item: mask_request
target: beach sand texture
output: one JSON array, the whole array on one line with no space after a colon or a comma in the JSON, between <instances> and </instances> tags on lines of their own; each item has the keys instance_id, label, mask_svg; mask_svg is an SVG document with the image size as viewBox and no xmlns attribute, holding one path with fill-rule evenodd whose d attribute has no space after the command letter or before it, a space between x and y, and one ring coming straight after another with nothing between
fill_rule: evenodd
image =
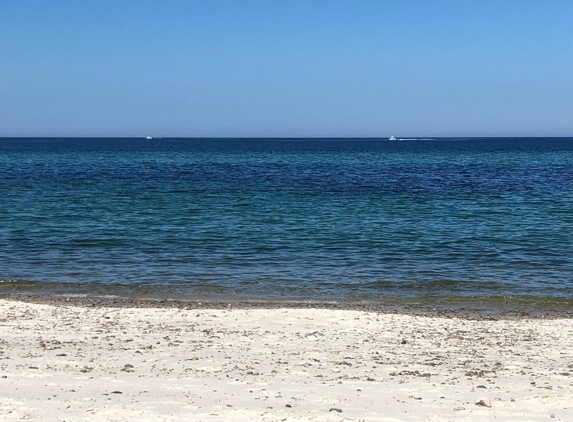
<instances>
[{"instance_id":1,"label":"beach sand texture","mask_svg":"<svg viewBox=\"0 0 573 422\"><path fill-rule=\"evenodd\" d=\"M543 421L573 421L573 319L481 319L377 313L362 311L311 309L196 309L63 306L0 300L0 419L33 419L67 421L190 421L248 420L257 421Z\"/></svg>"}]
</instances>

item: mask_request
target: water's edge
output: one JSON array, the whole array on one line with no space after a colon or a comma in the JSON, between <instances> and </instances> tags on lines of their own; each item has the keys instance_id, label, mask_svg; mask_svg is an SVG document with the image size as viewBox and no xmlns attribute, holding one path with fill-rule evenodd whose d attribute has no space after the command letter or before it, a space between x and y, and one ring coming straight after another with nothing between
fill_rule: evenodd
<instances>
[{"instance_id":1,"label":"water's edge","mask_svg":"<svg viewBox=\"0 0 573 422\"><path fill-rule=\"evenodd\" d=\"M163 296L146 296L134 294L89 294L76 292L42 293L25 291L15 292L0 292L0 300L5 300L61 306L151 308L175 308L189 310L200 309L324 309L362 311L389 314L405 314L414 316L453 317L468 319L490 319L494 320L528 318L573 318L573 300L550 297L484 297L426 296L402 299L393 298L382 300L327 300L307 299L309 300L250 298L240 298L228 296L177 297Z\"/></svg>"}]
</instances>

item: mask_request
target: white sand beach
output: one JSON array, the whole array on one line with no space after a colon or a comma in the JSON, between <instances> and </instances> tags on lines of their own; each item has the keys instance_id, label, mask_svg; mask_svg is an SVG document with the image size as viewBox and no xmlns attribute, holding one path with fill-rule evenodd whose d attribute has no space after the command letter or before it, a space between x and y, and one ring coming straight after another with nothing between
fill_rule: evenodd
<instances>
[{"instance_id":1,"label":"white sand beach","mask_svg":"<svg viewBox=\"0 0 573 422\"><path fill-rule=\"evenodd\" d=\"M573 421L573 319L508 319L490 320L453 317L414 316L343 310L307 309L182 309L64 306L0 300L0 419L11 420L27 419L69 421L214 421L228 420L277 421Z\"/></svg>"}]
</instances>

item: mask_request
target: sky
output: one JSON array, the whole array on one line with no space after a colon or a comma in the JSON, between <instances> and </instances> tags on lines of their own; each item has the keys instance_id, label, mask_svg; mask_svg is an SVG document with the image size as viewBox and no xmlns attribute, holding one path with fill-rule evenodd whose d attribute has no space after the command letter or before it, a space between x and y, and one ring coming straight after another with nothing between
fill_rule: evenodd
<instances>
[{"instance_id":1,"label":"sky","mask_svg":"<svg viewBox=\"0 0 573 422\"><path fill-rule=\"evenodd\" d=\"M331 1L321 0L204 0L0 0L0 136L293 137L482 136L573 136L573 0L474 0Z\"/></svg>"}]
</instances>

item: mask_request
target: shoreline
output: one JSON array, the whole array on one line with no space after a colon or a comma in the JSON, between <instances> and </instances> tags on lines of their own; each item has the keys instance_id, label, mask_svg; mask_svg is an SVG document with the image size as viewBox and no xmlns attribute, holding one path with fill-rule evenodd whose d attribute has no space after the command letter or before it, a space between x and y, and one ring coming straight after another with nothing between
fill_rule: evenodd
<instances>
[{"instance_id":1,"label":"shoreline","mask_svg":"<svg viewBox=\"0 0 573 422\"><path fill-rule=\"evenodd\" d=\"M11 292L0 292L0 300L42 304L87 307L113 307L197 309L317 309L374 312L384 314L399 314L417 316L456 317L468 319L488 319L493 320L523 318L542 319L573 318L573 305L569 299L552 298L548 301L542 297L524 301L501 298L487 299L473 298L463 301L458 298L449 301L445 298L436 298L436 302L430 298L391 300L350 301L310 299L306 300L292 299L276 299L256 298L252 299L225 297L185 297L181 298L167 297L151 297L136 295L120 295Z\"/></svg>"},{"instance_id":2,"label":"shoreline","mask_svg":"<svg viewBox=\"0 0 573 422\"><path fill-rule=\"evenodd\" d=\"M467 318L454 315L430 316L355 310L308 308L198 308L111 306L80 306L66 302L46 304L0 299L0 419L10 420L21 419L121 421L133 420L202 421L235 420L272 421L452 421L525 421L547 419L571 422L573 395L573 318Z\"/></svg>"}]
</instances>

